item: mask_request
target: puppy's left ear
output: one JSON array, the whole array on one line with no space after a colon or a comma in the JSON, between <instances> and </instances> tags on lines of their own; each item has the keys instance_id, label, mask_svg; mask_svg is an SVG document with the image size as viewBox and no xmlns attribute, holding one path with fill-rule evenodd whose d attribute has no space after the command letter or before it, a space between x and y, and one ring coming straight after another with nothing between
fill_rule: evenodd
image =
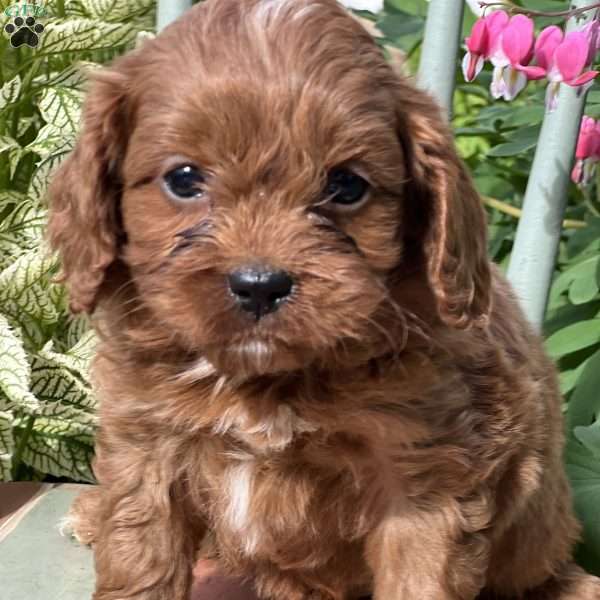
<instances>
[{"instance_id":1,"label":"puppy's left ear","mask_svg":"<svg viewBox=\"0 0 600 600\"><path fill-rule=\"evenodd\" d=\"M436 103L426 94L402 82L398 90L399 98L397 102L398 133L404 149L409 180L406 195L407 213L414 215L413 230L419 229L418 221L425 222L419 237L430 286L435 297L440 318L446 323L457 328L465 328L471 325L485 323L490 309L491 273L487 250L487 235L486 216L479 196L464 165L457 154L451 132Z\"/></svg>"},{"instance_id":2,"label":"puppy's left ear","mask_svg":"<svg viewBox=\"0 0 600 600\"><path fill-rule=\"evenodd\" d=\"M71 312L92 312L107 269L117 256L119 230L119 201L121 190L120 167L125 151L129 128L125 111L127 79L119 70L101 70L93 76L93 83L84 104L82 128L76 147L54 175L50 188L50 213L48 231L51 246L60 253L62 264L62 279L68 286Z\"/></svg>"}]
</instances>

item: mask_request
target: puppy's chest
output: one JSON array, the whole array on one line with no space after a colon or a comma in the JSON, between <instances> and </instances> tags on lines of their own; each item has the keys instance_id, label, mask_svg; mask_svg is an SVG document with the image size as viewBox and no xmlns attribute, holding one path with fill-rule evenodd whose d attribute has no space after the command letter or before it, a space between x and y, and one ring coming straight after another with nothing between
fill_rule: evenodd
<instances>
[{"instance_id":1,"label":"puppy's chest","mask_svg":"<svg viewBox=\"0 0 600 600\"><path fill-rule=\"evenodd\" d=\"M324 561L327 555L333 555L336 548L360 537L360 522L364 527L365 519L358 514L365 504L359 491L343 480L345 475L330 476L313 465L281 456L258 456L241 454L230 459L222 473L218 488L213 488L212 506L213 510L212 519L214 528L221 546L243 554L247 560L265 558L281 564L315 563Z\"/></svg>"}]
</instances>

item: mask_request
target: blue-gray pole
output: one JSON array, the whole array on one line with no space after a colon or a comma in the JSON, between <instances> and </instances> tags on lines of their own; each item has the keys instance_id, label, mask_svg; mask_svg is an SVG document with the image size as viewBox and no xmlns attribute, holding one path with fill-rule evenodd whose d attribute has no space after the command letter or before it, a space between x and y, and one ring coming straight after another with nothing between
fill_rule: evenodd
<instances>
[{"instance_id":1,"label":"blue-gray pole","mask_svg":"<svg viewBox=\"0 0 600 600\"><path fill-rule=\"evenodd\" d=\"M158 0L157 7L157 31L159 32L170 23L175 20L192 6L192 0Z\"/></svg>"},{"instance_id":2,"label":"blue-gray pole","mask_svg":"<svg viewBox=\"0 0 600 600\"><path fill-rule=\"evenodd\" d=\"M452 110L453 95L455 83L456 62L459 46L463 20L464 0L431 0L428 10L417 80L420 87L430 92L450 116Z\"/></svg>"},{"instance_id":3,"label":"blue-gray pole","mask_svg":"<svg viewBox=\"0 0 600 600\"><path fill-rule=\"evenodd\" d=\"M560 240L562 223L567 200L567 191L580 122L585 102L585 95L578 96L575 89L561 83L558 107L553 113L546 111L523 203L522 215L518 227L508 272L508 277L512 284L528 319L537 329L541 330ZM567 26L568 31L580 27L593 16L594 11L589 11L584 18L571 19ZM578 8L591 4L596 0L574 0L570 7Z\"/></svg>"}]
</instances>

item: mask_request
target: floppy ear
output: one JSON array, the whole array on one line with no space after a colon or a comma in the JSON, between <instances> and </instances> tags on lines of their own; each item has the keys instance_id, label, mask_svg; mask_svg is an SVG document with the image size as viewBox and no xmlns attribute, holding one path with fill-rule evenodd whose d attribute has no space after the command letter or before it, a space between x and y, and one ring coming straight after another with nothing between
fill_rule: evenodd
<instances>
[{"instance_id":1,"label":"floppy ear","mask_svg":"<svg viewBox=\"0 0 600 600\"><path fill-rule=\"evenodd\" d=\"M464 165L457 154L451 132L436 103L425 93L401 83L397 105L399 133L405 152L409 180L406 200L409 214L413 214L413 220L426 221L418 234L430 286L435 297L440 318L446 323L457 328L465 328L472 324L484 323L490 310L491 271L487 254L487 237L486 216L479 196Z\"/></svg>"},{"instance_id":2,"label":"floppy ear","mask_svg":"<svg viewBox=\"0 0 600 600\"><path fill-rule=\"evenodd\" d=\"M73 312L92 312L107 269L117 256L120 228L119 222L120 166L126 149L127 131L127 117L125 113L126 85L125 75L116 71L104 70L94 76L93 83L84 105L81 131L76 147L54 175L50 188L50 211L48 233L51 246L58 251L62 260L62 281L66 282L69 291L70 307Z\"/></svg>"}]
</instances>

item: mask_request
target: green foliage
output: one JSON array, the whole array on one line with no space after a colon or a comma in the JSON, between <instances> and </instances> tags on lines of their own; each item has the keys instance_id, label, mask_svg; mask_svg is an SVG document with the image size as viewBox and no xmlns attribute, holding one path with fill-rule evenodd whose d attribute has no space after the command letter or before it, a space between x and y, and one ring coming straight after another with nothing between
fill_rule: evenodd
<instances>
[{"instance_id":1,"label":"green foliage","mask_svg":"<svg viewBox=\"0 0 600 600\"><path fill-rule=\"evenodd\" d=\"M53 281L58 266L44 245L43 230L46 217L45 195L50 174L73 147L79 124L86 72L131 48L140 32L151 31L154 23L154 2L150 0L57 0L46 3L48 17L43 21L46 28L38 48L12 48L5 36L0 37L2 64L0 71L0 481L16 478L42 479L49 476L81 481L94 481L90 466L96 421L95 404L88 380L88 368L94 345L94 338L84 319L70 317L67 311L64 287ZM1 0L1 10L11 3Z\"/></svg>"}]
</instances>

